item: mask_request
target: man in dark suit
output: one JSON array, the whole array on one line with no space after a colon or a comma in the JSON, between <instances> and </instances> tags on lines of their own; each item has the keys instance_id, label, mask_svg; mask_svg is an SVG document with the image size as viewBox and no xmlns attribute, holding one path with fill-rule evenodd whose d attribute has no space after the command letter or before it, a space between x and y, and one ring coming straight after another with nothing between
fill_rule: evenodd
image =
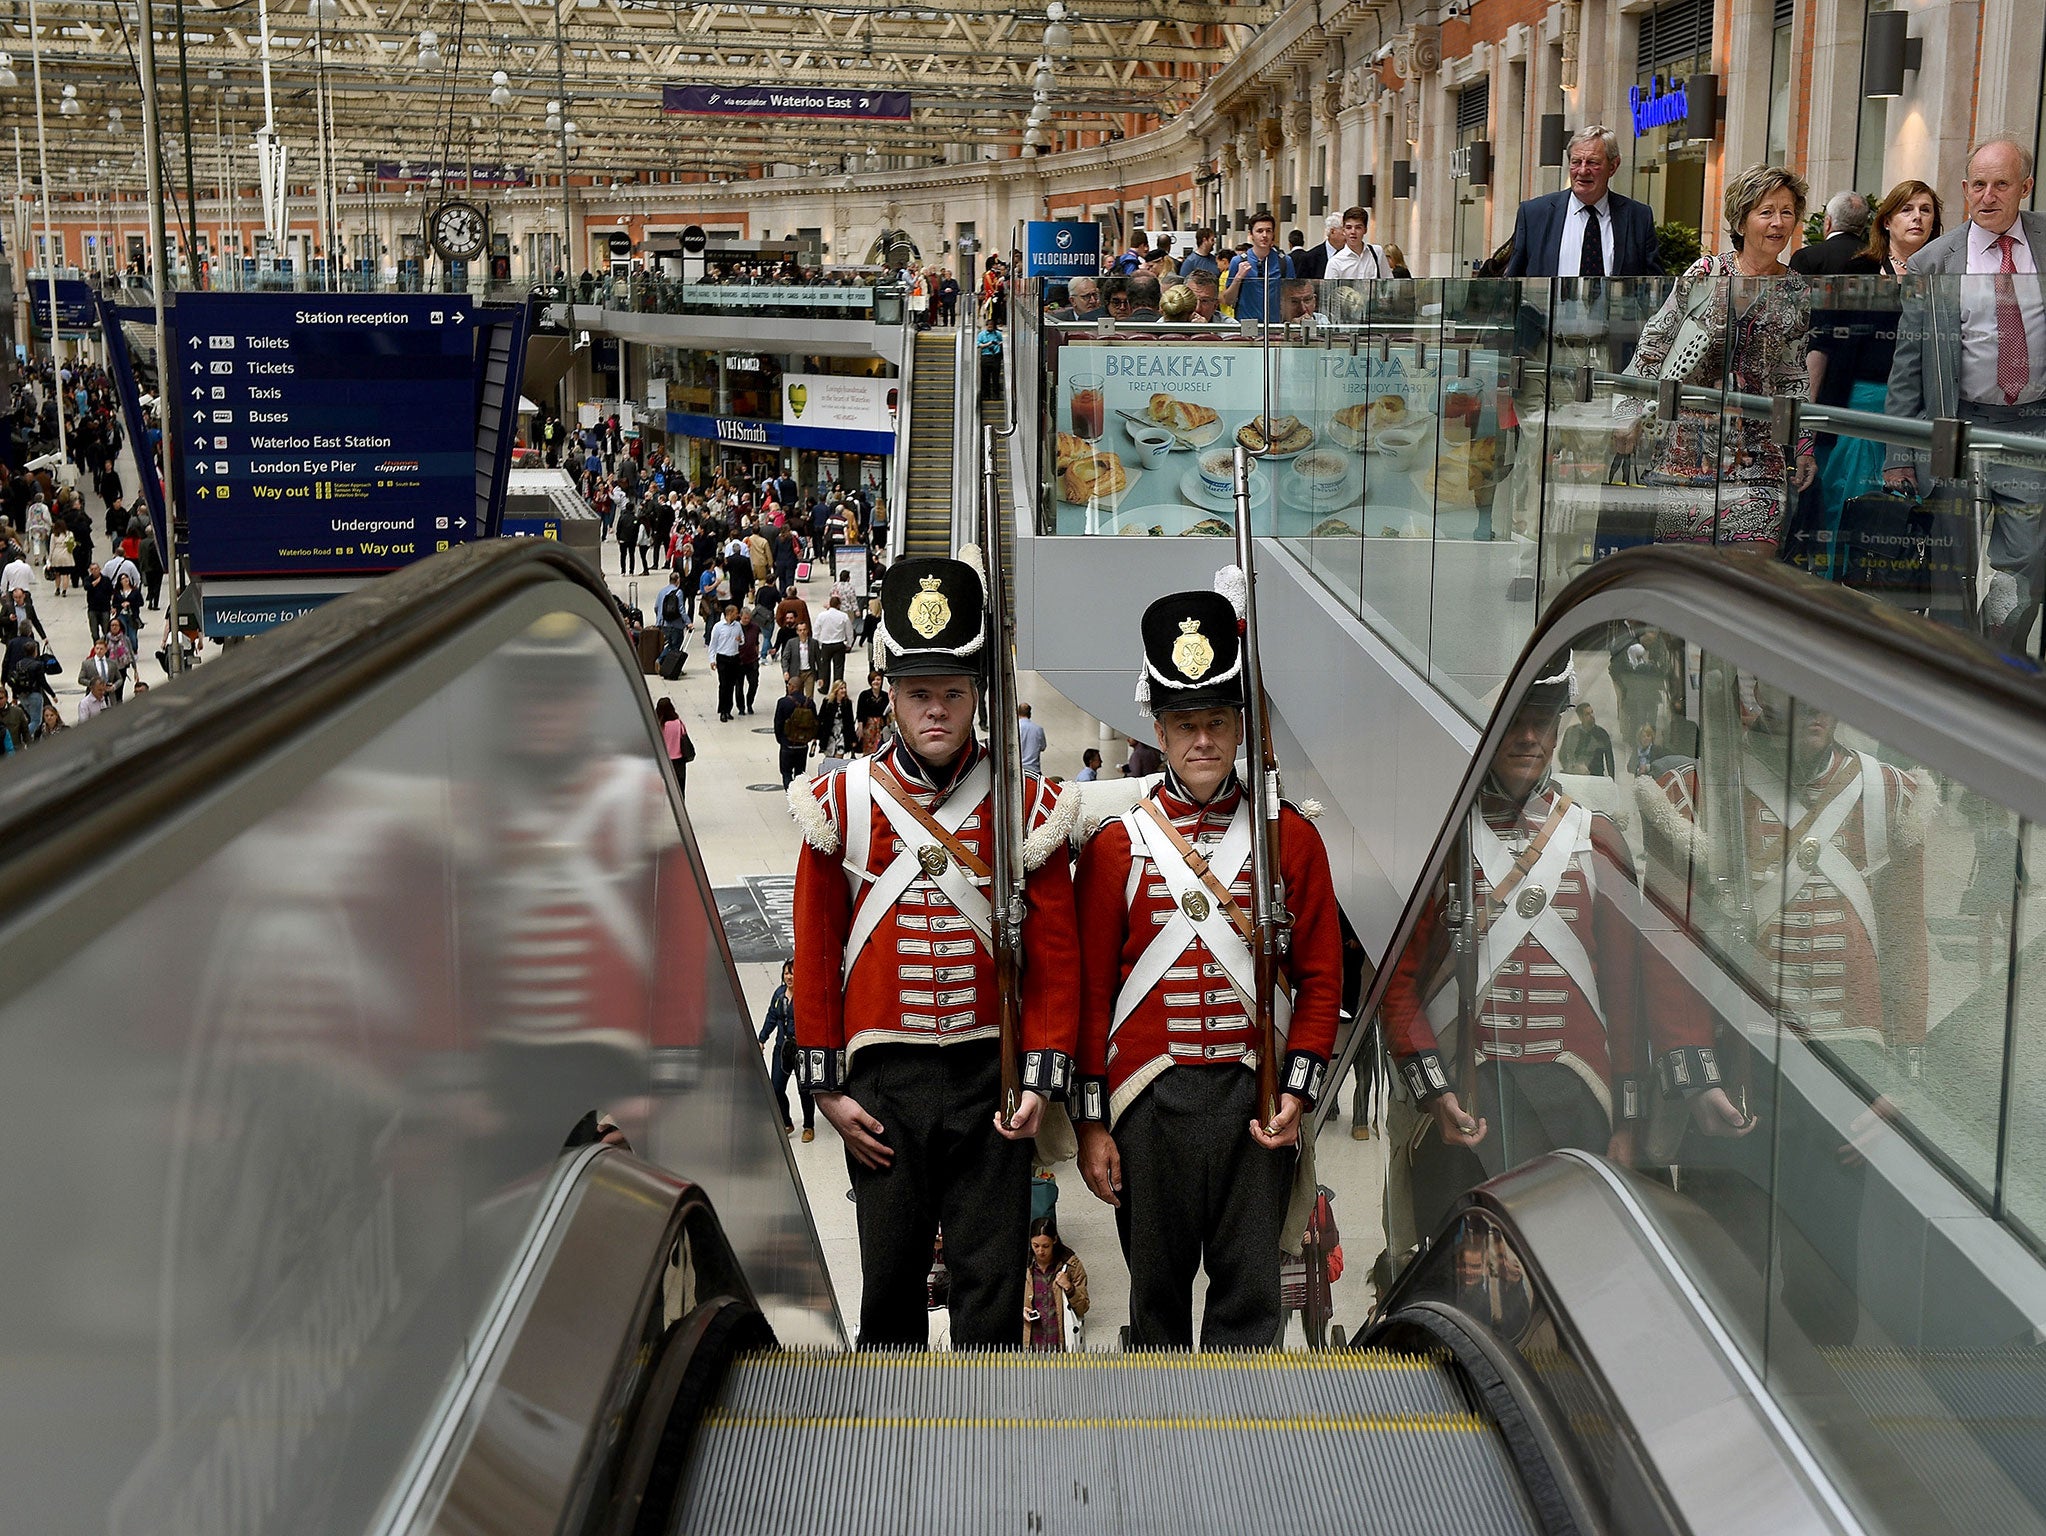
<instances>
[{"instance_id":1,"label":"man in dark suit","mask_svg":"<svg viewBox=\"0 0 2046 1536\"><path fill-rule=\"evenodd\" d=\"M1647 205L1609 191L1609 185L1620 164L1618 137L1609 127L1590 125L1577 130L1568 147L1569 185L1561 192L1530 199L1519 205L1513 236L1513 248L1504 277L1631 277L1663 273L1652 211Z\"/></svg>"},{"instance_id":2,"label":"man in dark suit","mask_svg":"<svg viewBox=\"0 0 2046 1536\"><path fill-rule=\"evenodd\" d=\"M2026 210L2033 191L2034 153L2021 141L1998 135L1979 144L1967 164L1967 223L1931 242L1912 256L1887 395L1888 415L1915 419L1959 418L1998 431L2036 437L2046 430L2046 217ZM1985 636L2008 651L2023 651L2046 595L2046 473L2021 461L1991 454L1980 479L1992 509L1987 550L1991 574L1980 617ZM1885 479L1900 491L1935 492L1924 452L1892 444L1887 455Z\"/></svg>"},{"instance_id":3,"label":"man in dark suit","mask_svg":"<svg viewBox=\"0 0 2046 1536\"><path fill-rule=\"evenodd\" d=\"M1875 258L1864 255L1870 211L1867 199L1859 193L1848 191L1836 194L1826 205L1822 239L1795 252L1788 259L1789 267L1800 274L1821 276L1876 273L1881 265Z\"/></svg>"},{"instance_id":4,"label":"man in dark suit","mask_svg":"<svg viewBox=\"0 0 2046 1536\"><path fill-rule=\"evenodd\" d=\"M1312 247L1293 252L1291 257L1295 278L1318 280L1325 278L1329 261L1346 247L1342 213L1333 213L1328 216L1324 241Z\"/></svg>"}]
</instances>

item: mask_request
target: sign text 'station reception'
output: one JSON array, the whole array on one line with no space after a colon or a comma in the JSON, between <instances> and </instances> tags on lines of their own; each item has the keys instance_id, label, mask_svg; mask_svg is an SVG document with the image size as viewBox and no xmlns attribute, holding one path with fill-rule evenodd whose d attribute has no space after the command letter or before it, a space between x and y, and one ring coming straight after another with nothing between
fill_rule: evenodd
<instances>
[{"instance_id":1,"label":"sign text 'station reception'","mask_svg":"<svg viewBox=\"0 0 2046 1536\"><path fill-rule=\"evenodd\" d=\"M466 295L218 295L190 293L179 296L174 394L194 571L203 576L388 571L475 537L475 406L474 315Z\"/></svg>"}]
</instances>

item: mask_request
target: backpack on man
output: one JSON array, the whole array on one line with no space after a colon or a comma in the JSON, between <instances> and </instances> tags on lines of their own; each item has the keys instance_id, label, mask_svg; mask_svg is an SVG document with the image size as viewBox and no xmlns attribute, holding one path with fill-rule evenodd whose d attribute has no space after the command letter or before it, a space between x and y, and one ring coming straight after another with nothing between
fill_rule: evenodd
<instances>
[{"instance_id":1,"label":"backpack on man","mask_svg":"<svg viewBox=\"0 0 2046 1536\"><path fill-rule=\"evenodd\" d=\"M815 742L817 734L818 716L814 707L807 698L800 698L796 708L791 711L784 727L784 734L787 744L806 748Z\"/></svg>"}]
</instances>

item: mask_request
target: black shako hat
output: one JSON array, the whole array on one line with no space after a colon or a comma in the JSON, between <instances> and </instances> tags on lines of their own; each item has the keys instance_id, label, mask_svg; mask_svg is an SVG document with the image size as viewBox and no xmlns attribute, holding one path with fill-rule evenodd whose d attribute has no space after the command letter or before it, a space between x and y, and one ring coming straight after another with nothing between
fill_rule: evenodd
<instances>
[{"instance_id":1,"label":"black shako hat","mask_svg":"<svg viewBox=\"0 0 2046 1536\"><path fill-rule=\"evenodd\" d=\"M985 641L985 584L978 565L962 558L904 558L888 568L882 580L880 629L883 671L892 678L920 675L980 675Z\"/></svg>"},{"instance_id":2,"label":"black shako hat","mask_svg":"<svg viewBox=\"0 0 2046 1536\"><path fill-rule=\"evenodd\" d=\"M1144 650L1144 671L1136 700L1154 715L1168 711L1243 706L1242 647L1238 613L1230 598L1221 592L1193 590L1167 594L1148 606L1140 623Z\"/></svg>"},{"instance_id":3,"label":"black shako hat","mask_svg":"<svg viewBox=\"0 0 2046 1536\"><path fill-rule=\"evenodd\" d=\"M1530 712L1559 715L1573 707L1579 701L1578 684L1572 651L1566 646L1554 654L1544 663L1538 676L1528 687L1516 709L1516 714Z\"/></svg>"}]
</instances>

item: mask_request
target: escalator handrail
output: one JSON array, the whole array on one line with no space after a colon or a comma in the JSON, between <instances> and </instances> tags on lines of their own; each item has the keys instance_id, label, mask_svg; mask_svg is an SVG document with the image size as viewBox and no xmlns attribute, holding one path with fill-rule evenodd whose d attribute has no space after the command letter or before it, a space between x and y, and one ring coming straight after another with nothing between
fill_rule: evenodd
<instances>
[{"instance_id":1,"label":"escalator handrail","mask_svg":"<svg viewBox=\"0 0 2046 1536\"><path fill-rule=\"evenodd\" d=\"M590 1397L600 1405L586 1422L551 1419L582 1434L580 1455L526 1467L528 1479L560 1500L546 1520L547 1529L579 1528L590 1515L603 1530L624 1528L650 1493L665 1505L676 1492L675 1451L659 1458L640 1454L679 1434L683 1446L707 1390L697 1376L720 1377L733 1349L772 1347L775 1339L709 1200L700 1187L601 1143L564 1155L480 1319L474 1346L435 1404L408 1460L368 1529L380 1536L433 1528L440 1510L475 1507L500 1482L505 1443L517 1443L522 1423L559 1404L531 1402L515 1384L539 1378L569 1398ZM684 1243L699 1301L664 1333L663 1371L649 1371L643 1342L661 1315L670 1254ZM590 1315L582 1279L600 1271L636 1300L615 1314ZM669 1428L667 1421L680 1384L690 1385L688 1422ZM621 1211L628 1216L638 1243L621 1251ZM719 1312L727 1319L706 1349L703 1335Z\"/></svg>"},{"instance_id":2,"label":"escalator handrail","mask_svg":"<svg viewBox=\"0 0 2046 1536\"><path fill-rule=\"evenodd\" d=\"M1769 652L1786 667L1835 690L1827 702L1851 695L1867 714L1896 720L1900 728L1882 739L1993 796L2028 819L2046 821L2046 673L2035 661L1995 651L1979 639L1768 559L1722 549L1668 545L1622 552L1601 560L1568 584L1541 617L1513 667L1383 954L1374 983L1331 1064L1328 1082L1342 1082L1382 1005L1397 960L1418 926L1490 763L1526 691L1554 650L1602 620L1647 616L1657 606L1683 612L1718 632L1706 648L1732 650L1766 632ZM1326 1093L1313 1112L1313 1131L1333 1114L1338 1096ZM1704 644L1696 631L1683 638ZM1908 730L1925 739L1911 744Z\"/></svg>"},{"instance_id":3,"label":"escalator handrail","mask_svg":"<svg viewBox=\"0 0 2046 1536\"><path fill-rule=\"evenodd\" d=\"M1532 1290L1553 1323L1562 1351L1582 1369L1623 1437L1610 1449L1628 1458L1677 1528L1709 1533L1722 1506L1724 1466L1743 1467L1754 1508L1776 1511L1761 1529L1815 1529L1864 1536L1865 1528L1668 1241L1629 1175L1591 1154L1566 1148L1470 1190L1456 1202L1430 1247L1438 1247L1468 1212L1480 1211L1506 1235ZM1427 1281L1419 1263L1400 1273L1355 1341L1359 1348L1388 1342L1422 1305L1457 1318L1480 1337L1495 1337L1488 1326L1457 1308L1415 1295ZM1672 1401L1711 1422L1715 1435L1737 1437L1745 1448L1721 1463L1706 1466L1682 1448L1697 1426L1686 1412L1664 1411ZM1601 1283L1581 1295L1558 1279L1573 1260L1602 1269ZM1686 1397L1687 1384L1716 1391L1719 1407L1737 1406L1738 1419L1717 1418L1706 1399ZM1552 1411L1536 1413L1541 1425L1568 1436L1576 1424ZM1625 1272L1627 1304L1611 1306L1611 1275ZM1644 1335L1667 1357L1647 1364L1638 1354ZM1611 1368L1637 1372L1630 1392L1614 1382ZM1641 1414L1660 1412L1663 1418L1645 1436ZM1664 1449L1677 1445L1673 1459L1656 1455L1658 1437ZM1524 1393L1530 1379L1524 1374L1513 1384Z\"/></svg>"},{"instance_id":4,"label":"escalator handrail","mask_svg":"<svg viewBox=\"0 0 2046 1536\"><path fill-rule=\"evenodd\" d=\"M1569 1447L1567 1432L1519 1355L1466 1314L1433 1300L1411 1303L1379 1321L1355 1347L1404 1349L1448 1355L1498 1432L1544 1536L1600 1536L1606 1528L1594 1512L1583 1473ZM1638 1530L1629 1536L1650 1536Z\"/></svg>"},{"instance_id":5,"label":"escalator handrail","mask_svg":"<svg viewBox=\"0 0 2046 1536\"><path fill-rule=\"evenodd\" d=\"M386 576L227 652L145 699L123 704L108 721L72 730L9 761L0 798L0 846L7 850L9 880L0 883L0 926L44 898L53 882L73 878L84 865L119 850L244 766L419 659L433 643L488 615L519 590L550 581L579 587L615 611L615 599L577 557L551 541L523 539L475 542ZM624 664L635 668L620 627L611 626L611 639Z\"/></svg>"}]
</instances>

